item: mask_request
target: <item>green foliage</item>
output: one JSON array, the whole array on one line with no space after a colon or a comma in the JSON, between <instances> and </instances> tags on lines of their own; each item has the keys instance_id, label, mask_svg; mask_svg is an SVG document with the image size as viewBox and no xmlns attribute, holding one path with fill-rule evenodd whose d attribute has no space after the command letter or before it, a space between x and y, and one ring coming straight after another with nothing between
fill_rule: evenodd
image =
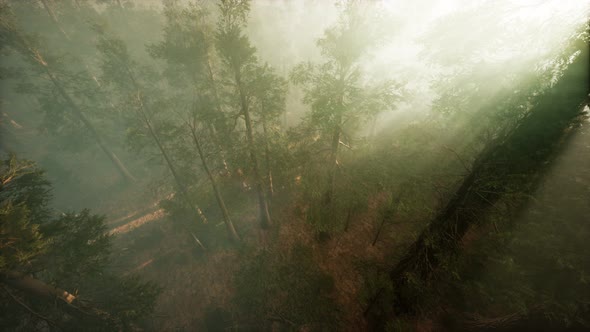
<instances>
[{"instance_id":1,"label":"green foliage","mask_svg":"<svg viewBox=\"0 0 590 332\"><path fill-rule=\"evenodd\" d=\"M13 153L7 158L2 160L0 167L0 201L4 204L9 204L14 207L19 206L27 210L31 218L42 223L46 222L50 216L52 212L48 205L51 198L51 191L50 184L46 179L44 171L38 168L33 162L19 159Z\"/></svg>"},{"instance_id":2,"label":"green foliage","mask_svg":"<svg viewBox=\"0 0 590 332\"><path fill-rule=\"evenodd\" d=\"M500 143L509 147L484 160L484 177L476 181L469 197L478 197L460 210L485 215L470 222L477 227L502 224L507 213L523 203L536 186L531 180L541 176L544 159L555 147L555 137L563 131L561 114L577 112L571 103L557 102L567 91L559 83L563 73L577 58L564 37L557 48L539 37L518 40L511 37L529 20L522 18L516 26L500 20L492 2L465 8L435 23L429 35L410 41L424 51L406 63L406 49L378 48L391 31L409 30L400 25L383 32L382 16L363 1L339 1L339 17L317 40L317 62L304 62L292 70L290 80L302 90L291 90L281 74L302 57L286 58L285 54L309 56L308 50L294 50L302 44L273 23L290 26L292 20L271 20L255 0L193 1L165 0L162 7L150 7L149 1L102 0L22 1L0 1L0 52L9 67L0 69L0 77L20 95L12 101L11 90L3 104L12 113L2 125L28 118L26 107L42 115L19 127L15 137L23 133L22 145L27 147L31 127L38 122L42 144L27 152L44 155L42 165L58 165L49 174L60 181L59 189L84 196L93 189L80 185L73 190L62 181L103 181L103 177L77 170L94 162L95 132L104 133L104 145L119 149L125 147L169 169L146 167L144 179L157 188L160 205L177 225L198 235L209 249L228 248L222 228L199 223L193 209L197 201L211 221L221 220L201 165L207 161L230 210L247 224L257 198L238 187L273 181L276 192L272 213L288 216L282 208L302 207L315 233L333 235L348 228L349 217L369 208L376 210L376 225L393 211L391 199L399 192L401 198L395 212L410 223L401 227L409 234L432 218L437 207L444 207L483 151L485 155ZM73 292L108 309L130 330L134 321L152 309L156 288L135 279L118 279L106 272L111 245L104 218L86 210L56 214L50 207L50 186L43 173L31 163L13 157L0 164L0 271L17 270ZM541 218L523 227L532 238L513 231L493 235L491 241L456 266L450 258L418 251L419 264L429 269L430 259L436 260L449 294L466 294L463 308L494 306L493 300L509 310L529 309L535 302L547 303L548 315L565 321L576 319L575 312L588 312L587 303L575 296L587 290L588 268L582 255L585 226L542 210L552 221ZM260 329L270 329L270 319L289 329L338 329L326 322L338 316L330 299L333 281L311 258L312 252L298 245L287 254L264 252L245 256L236 287L237 314ZM437 306L440 291L416 271L405 274L406 285L403 296L427 309ZM359 299L365 304L375 292L386 292L381 308L391 306L393 289L383 266L359 266L367 284ZM393 66L401 58L404 67L397 82L367 75L378 66ZM409 88L426 92L400 108L410 110L395 118L380 115L412 96L404 90ZM25 312L2 304L2 322L32 321ZM18 291L14 294L56 321L64 315L34 303ZM435 245L450 234L437 230L423 239L436 250L449 248ZM159 242L157 234L137 240L139 252ZM482 280L475 276L481 266L494 266L499 271ZM206 156L200 161L188 125L192 126ZM506 208L486 202L489 193L501 193ZM208 319L228 322L229 311L211 311ZM369 120L382 130L377 140L366 133ZM280 124L279 117L304 119L292 128ZM522 125L540 103L546 104L535 121ZM286 99L295 100L300 94L309 111L300 105L285 105ZM401 319L386 328L397 330L410 329ZM253 174L253 156L261 156L258 174ZM244 135L246 114L251 118L250 135ZM413 236L402 235L396 241L413 241ZM284 9L309 8L285 3ZM374 51L383 51L375 62L370 57ZM265 63L264 59L281 66L279 71ZM555 284L573 286L556 292ZM587 30L577 36L587 44ZM76 152L71 154L50 153L54 150ZM531 259L538 250L544 257ZM458 247L449 249L456 256Z\"/></svg>"},{"instance_id":3,"label":"green foliage","mask_svg":"<svg viewBox=\"0 0 590 332\"><path fill-rule=\"evenodd\" d=\"M364 84L364 78L360 66L363 57L379 38L373 33L367 33L367 18L355 10L352 1L341 13L338 23L334 26L326 30L324 36L318 40L318 45L324 57L322 64L304 63L297 66L291 73L291 81L303 87L305 94L304 101L311 106L310 120L312 124L329 131L336 126L353 123L357 125L378 112L390 110L396 102L400 100L401 93L399 84L393 81L385 82L373 86Z\"/></svg>"},{"instance_id":4,"label":"green foliage","mask_svg":"<svg viewBox=\"0 0 590 332\"><path fill-rule=\"evenodd\" d=\"M240 320L255 324L256 328L267 328L271 321L278 321L287 328L296 330L301 327L308 326L316 330L337 330L338 309L330 296L333 290L334 281L331 276L320 270L312 258L312 251L302 245L295 245L285 257L277 253L261 252L248 259L236 276L236 291L235 302L240 314Z\"/></svg>"},{"instance_id":5,"label":"green foliage","mask_svg":"<svg viewBox=\"0 0 590 332\"><path fill-rule=\"evenodd\" d=\"M125 279L121 279L110 274L106 270L109 259L111 244L104 221L105 217L90 214L89 210L84 210L79 213L67 213L55 218L55 211L48 208L50 184L45 178L43 172L32 162L18 159L13 155L3 161L0 171L0 273L33 273L35 278L46 284L56 285L75 294L79 291L84 300L98 303L98 307L106 311L110 321L126 326L151 312L159 289L153 283L145 283L134 277ZM22 325L32 327L35 323L21 305L14 304L9 309L5 308L0 317L0 326L13 329L17 323L11 317L19 317ZM61 321L66 319L67 314L47 305L38 305L44 298L23 295L24 299L19 300L29 304L50 320ZM6 292L1 295L3 301L11 301ZM10 290L10 294L19 292L23 291L19 288ZM86 324L82 320L72 324Z\"/></svg>"},{"instance_id":6,"label":"green foliage","mask_svg":"<svg viewBox=\"0 0 590 332\"><path fill-rule=\"evenodd\" d=\"M283 78L277 75L275 70L267 64L256 67L248 84L248 90L250 90L254 100L254 114L258 114L262 119L275 119L283 113L285 108L285 101L287 86L287 81Z\"/></svg>"},{"instance_id":7,"label":"green foliage","mask_svg":"<svg viewBox=\"0 0 590 332\"><path fill-rule=\"evenodd\" d=\"M106 267L109 259L111 246L110 237L107 233L104 216L92 215L89 210L85 209L78 213L67 213L49 223L42 226L43 234L50 239L47 259L43 262L49 275L56 281L66 282L67 284L74 285L83 277L100 274Z\"/></svg>"},{"instance_id":8,"label":"green foliage","mask_svg":"<svg viewBox=\"0 0 590 332\"><path fill-rule=\"evenodd\" d=\"M196 3L191 3L186 7L182 6L176 1L167 1L165 5L163 13L166 19L162 41L156 44L147 46L149 53L155 58L166 60L168 66L170 82L180 88L183 81L178 79L187 76L194 78L205 73L205 69L203 65L205 61L207 61L210 44L211 32L206 20L208 15L208 11L200 5Z\"/></svg>"},{"instance_id":9,"label":"green foliage","mask_svg":"<svg viewBox=\"0 0 590 332\"><path fill-rule=\"evenodd\" d=\"M3 23L2 35L6 42L6 49L20 55L20 59L25 66L22 68L23 74L18 76L14 91L38 100L38 110L43 116L43 121L39 128L55 137L60 149L78 152L92 143L95 138L93 133L94 129L87 127L91 123L100 128L104 125L113 125L108 106L98 84L83 61L83 54L69 52L68 47L62 41L54 43L49 42L35 33L29 33L21 25L16 23L15 13L11 11L11 6L2 11L0 19ZM88 123L81 119L82 116L91 119ZM68 98L75 104L74 110ZM16 4L17 9L24 10Z\"/></svg>"},{"instance_id":10,"label":"green foliage","mask_svg":"<svg viewBox=\"0 0 590 332\"><path fill-rule=\"evenodd\" d=\"M39 230L39 225L31 224L29 220L29 212L23 204L14 207L10 201L3 201L0 207L0 270L8 270L23 266L30 262L41 254L45 252L47 244Z\"/></svg>"},{"instance_id":11,"label":"green foliage","mask_svg":"<svg viewBox=\"0 0 590 332\"><path fill-rule=\"evenodd\" d=\"M342 217L335 213L340 210L332 201L336 191L337 176L340 176L339 167L342 161L339 152L341 144L350 146L354 140L354 133L368 120L381 112L391 110L401 98L401 86L396 82L388 81L371 85L367 84L361 67L362 57L378 39L378 35L371 31L367 22L368 18L361 13L352 1L345 5L340 14L339 21L325 32L323 37L318 40L317 44L323 56L323 62L319 64L303 63L294 68L291 74L291 80L304 89L304 102L311 107L311 111L305 118L306 125L317 130L319 136L315 140L324 145L329 153L321 156L317 162L329 163L329 167L319 167L322 171L314 169L305 175L311 186L306 188L311 199L322 197L322 203L311 201L309 218L320 232L324 232L334 227ZM315 181L318 175L329 179L322 181Z\"/></svg>"},{"instance_id":12,"label":"green foliage","mask_svg":"<svg viewBox=\"0 0 590 332\"><path fill-rule=\"evenodd\" d=\"M222 59L227 67L239 75L248 68L245 67L256 63L257 59L255 54L257 50L251 44L248 37L243 32L250 7L249 0L224 0L219 3L219 8L221 15L218 25L216 35L216 46Z\"/></svg>"},{"instance_id":13,"label":"green foliage","mask_svg":"<svg viewBox=\"0 0 590 332\"><path fill-rule=\"evenodd\" d=\"M534 315L559 317L565 325L570 325L574 316L580 324L588 324L583 318L588 310L585 300L573 300L573 295L586 288L584 284L568 288L580 279L578 272L587 270L586 259L575 259L576 254L563 241L577 242L574 234L567 234L568 224L576 224L576 217L564 218L552 216L550 211L556 211L559 194L543 204L552 208L533 217L534 230L528 228L526 220L515 219L532 194L537 191L541 177L548 170L543 166L554 160L556 150L563 146L563 141L582 119L580 109L587 101L589 87L587 82L588 54L584 38L575 38L561 57L569 59L570 65L562 73L558 82L549 89L542 89L543 93L535 92L530 96L531 110L510 127L506 134L490 141L456 194L426 229L394 270L392 279L396 285L396 298L400 299L400 310L432 310L441 304L435 300L449 298L462 310L485 307L493 315L498 315L498 305L504 314L527 313ZM473 237L498 237L473 256L468 253L462 257L458 254L466 247L472 250ZM519 230L512 234L509 221L517 221L528 230L518 238ZM472 302L467 294L479 293L478 300L486 299L486 304ZM506 231L498 232L498 223L503 220ZM585 235L584 227L573 227ZM576 206L577 204L563 202L563 206ZM563 265L565 256L573 260ZM576 289L571 294L561 288ZM490 267L489 275L480 275ZM447 294L437 294L444 288ZM579 191L577 197L586 196ZM456 259L462 262L457 268ZM471 289L462 293L465 287ZM453 293L461 294L454 298Z\"/></svg>"}]
</instances>

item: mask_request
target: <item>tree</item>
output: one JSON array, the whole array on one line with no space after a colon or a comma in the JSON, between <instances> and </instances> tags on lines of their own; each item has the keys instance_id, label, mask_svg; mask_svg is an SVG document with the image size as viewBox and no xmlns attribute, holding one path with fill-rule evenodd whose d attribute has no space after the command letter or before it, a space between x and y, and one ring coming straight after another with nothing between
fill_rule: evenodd
<instances>
[{"instance_id":1,"label":"tree","mask_svg":"<svg viewBox=\"0 0 590 332\"><path fill-rule=\"evenodd\" d=\"M188 124L190 129L193 140L203 167L208 177L214 193L218 205L222 212L223 218L230 237L234 242L239 242L240 238L236 231L226 206L220 190L219 189L214 176L209 167L206 158L204 154L203 149L198 137L197 130L197 125L194 119L193 122Z\"/></svg>"},{"instance_id":2,"label":"tree","mask_svg":"<svg viewBox=\"0 0 590 332\"><path fill-rule=\"evenodd\" d=\"M418 311L420 307L420 289L433 285L437 278L438 272L450 263L458 255L460 241L469 229L478 223L485 213L494 207L499 200L507 195L520 194L526 198L534 190L541 176L559 148L561 140L579 119L581 110L589 102L588 97L590 86L587 80L588 66L588 50L587 46L588 30L574 39L573 43L561 56L553 62L554 66L539 81L545 83L531 96L532 106L513 126L503 131L506 133L489 142L473 164L469 174L465 177L457 190L444 207L423 231L402 258L390 272L390 279L394 289L394 306L397 314ZM376 302L375 298L365 313L371 313L371 306ZM513 104L506 107L519 108L519 104Z\"/></svg>"},{"instance_id":3,"label":"tree","mask_svg":"<svg viewBox=\"0 0 590 332\"><path fill-rule=\"evenodd\" d=\"M117 89L112 94L120 96L122 106L131 110L129 118L136 124L132 132L137 136L149 137L163 159L175 182L178 192L185 203L203 222L207 224L207 219L199 206L194 203L189 196L185 183L178 172L170 155L153 122L153 118L160 113L170 112L163 103L158 104L148 99L148 95L154 99L163 93L156 87L144 84L143 78L146 82L156 74L147 68L140 67L131 57L123 41L114 37L109 38L101 27L96 27L99 37L97 48L101 52L102 58L101 64L103 80ZM201 242L197 240L198 245L202 246Z\"/></svg>"},{"instance_id":4,"label":"tree","mask_svg":"<svg viewBox=\"0 0 590 332\"><path fill-rule=\"evenodd\" d=\"M118 278L104 271L109 261L111 242L107 234L103 216L93 215L86 209L77 214L72 212L56 217L56 212L49 208L51 187L44 174L33 162L19 159L12 155L0 164L0 280L2 304L0 326L7 329L34 329L40 319L47 327L62 330L128 328L141 317L151 312L158 292L156 285L143 282L136 278ZM46 305L53 302L56 306Z\"/></svg>"},{"instance_id":5,"label":"tree","mask_svg":"<svg viewBox=\"0 0 590 332\"><path fill-rule=\"evenodd\" d=\"M189 110L185 123L198 154L202 167L205 172L210 183L217 203L222 213L230 238L237 243L240 239L231 219L213 171L206 156L201 136L205 134L201 127L207 128L210 137L217 143L215 125L222 116L216 88L212 76L209 55L209 44L207 38L207 26L203 26L205 11L193 4L183 10L178 9L175 3L168 3L165 12L167 19L167 25L164 30L164 39L160 42L149 47L153 57L165 60L168 65L167 71L175 74L169 77L170 84L178 88L187 100L193 99L192 105L186 105ZM219 144L214 144L219 148L214 153L220 156L226 171L225 153Z\"/></svg>"},{"instance_id":6,"label":"tree","mask_svg":"<svg viewBox=\"0 0 590 332\"><path fill-rule=\"evenodd\" d=\"M78 99L84 99L89 103L88 107L96 107L97 99L93 89L85 90L89 86L94 86L94 82L89 82L89 76L72 73L59 64L58 56L49 56L42 51L36 40L20 31L16 24L8 6L4 3L0 9L0 31L3 48L8 48L19 53L30 66L33 71L45 76L46 80L41 87L36 87L29 82L20 88L23 93L36 93L46 113L46 122L56 133L62 131L79 131L80 123L108 157L122 175L129 181L135 181L135 179L99 132L78 103ZM71 91L75 91L77 97L73 95ZM63 79L68 79L67 84ZM64 107L56 107L57 104Z\"/></svg>"},{"instance_id":7,"label":"tree","mask_svg":"<svg viewBox=\"0 0 590 332\"><path fill-rule=\"evenodd\" d=\"M304 102L311 106L310 125L317 128L323 137L329 137L328 180L322 199L322 211L330 213L336 184L340 144L345 144L343 134L347 126L353 130L365 120L379 112L390 110L400 98L399 84L389 81L376 85L366 85L361 68L364 57L379 40L380 35L368 22L368 17L362 14L360 4L350 1L345 3L336 24L325 31L324 36L316 41L324 60L321 64L303 63L297 66L291 74L292 81L304 88Z\"/></svg>"},{"instance_id":8,"label":"tree","mask_svg":"<svg viewBox=\"0 0 590 332\"><path fill-rule=\"evenodd\" d=\"M264 145L265 166L266 170L266 177L269 195L272 197L274 193L271 160L271 135L270 131L274 128L278 127L279 118L285 109L285 99L287 87L287 81L276 74L273 68L266 64L257 68L254 75L255 79L252 83L252 91L254 110L253 114L257 115L262 126L262 133Z\"/></svg>"},{"instance_id":9,"label":"tree","mask_svg":"<svg viewBox=\"0 0 590 332\"><path fill-rule=\"evenodd\" d=\"M70 39L69 35L65 32L53 10L52 6L48 2L47 0L40 0L41 3L43 7L47 12L53 22L59 30L62 35L68 40Z\"/></svg>"},{"instance_id":10,"label":"tree","mask_svg":"<svg viewBox=\"0 0 590 332\"><path fill-rule=\"evenodd\" d=\"M258 66L258 60L256 56L256 51L243 31L246 26L246 21L250 8L250 2L246 0L221 0L218 6L221 14L218 24L216 36L216 46L222 60L226 74L231 81L237 100L238 116L243 117L246 129L246 145L252 165L254 178L259 204L260 223L263 228L269 227L272 223L269 207L264 188L264 183L256 149L255 134L255 128L252 109L252 98L251 85L255 77Z\"/></svg>"},{"instance_id":11,"label":"tree","mask_svg":"<svg viewBox=\"0 0 590 332\"><path fill-rule=\"evenodd\" d=\"M210 135L218 150L218 158L221 162L225 172L230 173L226 159L226 144L219 139L219 134L226 135L229 129L226 117L223 111L213 67L213 27L208 23L209 11L203 4L191 3L185 7L181 6L177 1L170 1L165 3L164 12L166 22L162 41L148 46L148 50L154 58L165 60L168 66L165 72L171 85L178 88L187 88L194 86L200 94L208 95L212 102L212 106L201 110L202 114L199 118L205 123Z\"/></svg>"}]
</instances>

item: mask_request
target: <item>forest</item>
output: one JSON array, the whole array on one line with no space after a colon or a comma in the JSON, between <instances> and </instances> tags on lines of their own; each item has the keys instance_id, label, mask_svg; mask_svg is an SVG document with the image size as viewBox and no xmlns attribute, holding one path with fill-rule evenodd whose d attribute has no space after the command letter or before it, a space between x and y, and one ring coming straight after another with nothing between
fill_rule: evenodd
<instances>
[{"instance_id":1,"label":"forest","mask_svg":"<svg viewBox=\"0 0 590 332\"><path fill-rule=\"evenodd\" d=\"M0 331L590 331L590 2L581 0L0 0Z\"/></svg>"}]
</instances>

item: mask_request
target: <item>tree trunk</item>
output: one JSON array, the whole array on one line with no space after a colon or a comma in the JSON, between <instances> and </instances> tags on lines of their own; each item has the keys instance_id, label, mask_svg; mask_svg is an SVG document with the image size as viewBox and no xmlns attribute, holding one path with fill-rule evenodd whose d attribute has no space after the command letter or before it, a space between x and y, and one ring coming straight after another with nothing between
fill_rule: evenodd
<instances>
[{"instance_id":1,"label":"tree trunk","mask_svg":"<svg viewBox=\"0 0 590 332\"><path fill-rule=\"evenodd\" d=\"M375 246L384 227L387 221L391 220L396 212L397 210L397 206L398 206L401 199L401 191L397 196L397 198L393 201L391 205L387 207L382 216L382 219L379 227L372 243L372 246Z\"/></svg>"},{"instance_id":2,"label":"tree trunk","mask_svg":"<svg viewBox=\"0 0 590 332\"><path fill-rule=\"evenodd\" d=\"M347 215L344 230L344 232L347 232L349 229L350 223L352 216L352 205L350 205L347 210Z\"/></svg>"},{"instance_id":3,"label":"tree trunk","mask_svg":"<svg viewBox=\"0 0 590 332\"><path fill-rule=\"evenodd\" d=\"M346 73L348 72L348 67L340 67L339 82L340 90L338 100L339 109L336 117L332 134L331 149L331 153L329 163L330 170L329 171L329 180L328 187L324 195L324 200L323 202L326 213L331 213L331 209L332 201L335 189L336 175L338 163L338 154L340 142L340 137L342 132L344 104L344 89Z\"/></svg>"},{"instance_id":4,"label":"tree trunk","mask_svg":"<svg viewBox=\"0 0 590 332\"><path fill-rule=\"evenodd\" d=\"M142 91L140 85L135 78L135 76L129 66L125 65L125 70L134 87L138 94L138 100L140 107L137 111L147 127L151 137L153 138L171 173L172 174L178 189L186 204L199 216L203 223L208 223L207 218L199 207L191 202L187 191L170 158L169 157L167 152L153 128L147 114L149 113L148 106L144 103Z\"/></svg>"},{"instance_id":5,"label":"tree trunk","mask_svg":"<svg viewBox=\"0 0 590 332\"><path fill-rule=\"evenodd\" d=\"M185 187L174 166L171 159L169 157L167 152L153 128L153 127L146 113L150 113L147 106L144 102L142 95L142 90L133 73L130 67L124 64L125 71L132 83L134 89L137 91L138 95L139 108L137 112L148 129L150 135L156 144L168 167L174 179L179 192L185 202L201 220L205 224L208 222L206 217L198 205L192 204ZM193 237L198 247L207 250L201 242L190 230L186 229Z\"/></svg>"},{"instance_id":6,"label":"tree trunk","mask_svg":"<svg viewBox=\"0 0 590 332\"><path fill-rule=\"evenodd\" d=\"M268 206L264 192L263 183L258 161L256 154L255 143L253 135L253 128L250 116L247 99L245 94L244 87L242 86L239 68L234 68L234 72L236 84L239 91L241 106L241 112L244 117L246 128L247 143L250 156L253 167L259 204L261 227L266 228L271 226L272 222Z\"/></svg>"},{"instance_id":7,"label":"tree trunk","mask_svg":"<svg viewBox=\"0 0 590 332\"><path fill-rule=\"evenodd\" d=\"M207 163L195 130L195 126L188 124L191 131L192 137L202 163L203 168L207 174L213 189L217 202L219 206L222 211L223 216L226 227L231 240L235 242L240 242L240 238L238 235L232 222L222 196L219 190L215 180L209 168Z\"/></svg>"},{"instance_id":8,"label":"tree trunk","mask_svg":"<svg viewBox=\"0 0 590 332\"><path fill-rule=\"evenodd\" d=\"M203 223L207 225L208 220L198 205L193 205L184 186L172 163L172 162L154 130L145 112L144 107L144 103L139 96L139 101L141 106L139 112L142 117L144 122L148 128L150 134L154 140L164 158L169 170L172 174L178 189L182 197L186 204L188 204L195 214L197 214ZM194 233L187 229L195 241L196 245L202 249L206 250L205 246L202 243L195 235Z\"/></svg>"},{"instance_id":9,"label":"tree trunk","mask_svg":"<svg viewBox=\"0 0 590 332\"><path fill-rule=\"evenodd\" d=\"M221 117L223 114L221 104L217 89L216 82L214 77L212 68L208 51L206 61L208 76L215 101L215 106L218 113ZM217 134L218 128L214 125L210 125L210 129L212 137L214 142L217 146L220 152L220 155L222 160L222 164L227 175L231 175L226 159L226 155L225 150L220 142Z\"/></svg>"},{"instance_id":10,"label":"tree trunk","mask_svg":"<svg viewBox=\"0 0 590 332\"><path fill-rule=\"evenodd\" d=\"M441 262L454 257L459 250L459 242L470 227L488 211L506 193L517 187L519 191L528 194L532 193L546 166L558 150L562 139L577 121L581 113L581 107L588 102L590 90L588 79L588 46L580 45L582 52L566 70L559 82L538 99L538 103L503 141L491 144L480 156L474 164L471 171L447 205L419 236L404 256L390 273L390 278L394 288L394 308L397 314L414 312L419 304L419 300L413 287L428 287L436 278L436 272L440 267ZM480 191L485 184L494 182L494 191ZM416 286L416 280L420 280L426 284ZM371 308L365 312L369 313Z\"/></svg>"},{"instance_id":11,"label":"tree trunk","mask_svg":"<svg viewBox=\"0 0 590 332\"><path fill-rule=\"evenodd\" d=\"M262 120L263 131L265 143L265 160L267 172L267 176L268 184L269 195L272 197L274 194L273 182L271 165L270 164L270 152L267 127L266 119L263 115Z\"/></svg>"},{"instance_id":12,"label":"tree trunk","mask_svg":"<svg viewBox=\"0 0 590 332\"><path fill-rule=\"evenodd\" d=\"M199 207L191 202L188 193L169 156L166 150L160 140L158 136L153 129L151 122L147 116L145 108L146 107L141 96L141 92L138 93L140 94L138 97L140 105L138 112L147 127L151 137L152 137L165 161L174 179L178 189L183 199L195 213L199 216L203 223L207 224L207 218Z\"/></svg>"},{"instance_id":13,"label":"tree trunk","mask_svg":"<svg viewBox=\"0 0 590 332\"><path fill-rule=\"evenodd\" d=\"M103 151L109 158L126 180L134 183L136 180L132 174L127 169L114 152L112 152L104 140L74 101L65 90L62 85L53 73L38 51L33 51L36 60L42 67L59 93L66 102L66 103L71 110L85 126Z\"/></svg>"},{"instance_id":14,"label":"tree trunk","mask_svg":"<svg viewBox=\"0 0 590 332\"><path fill-rule=\"evenodd\" d=\"M339 126L340 121L338 121L338 125L335 126L332 137L330 158L329 163L330 167L329 174L328 187L324 195L324 206L327 212L329 211L333 197L335 188L336 175L338 160L337 162L341 131L340 124Z\"/></svg>"},{"instance_id":15,"label":"tree trunk","mask_svg":"<svg viewBox=\"0 0 590 332\"><path fill-rule=\"evenodd\" d=\"M13 271L6 271L4 272L0 272L0 281L1 281L14 288L30 294L48 299L57 299L69 304L73 304L77 297L66 291L47 284L37 279L21 273Z\"/></svg>"},{"instance_id":16,"label":"tree trunk","mask_svg":"<svg viewBox=\"0 0 590 332\"><path fill-rule=\"evenodd\" d=\"M375 246L376 244L387 219L387 217L385 216L383 216L379 227L372 242L372 246Z\"/></svg>"},{"instance_id":17,"label":"tree trunk","mask_svg":"<svg viewBox=\"0 0 590 332\"><path fill-rule=\"evenodd\" d=\"M20 291L34 298L49 301L56 303L68 314L79 319L92 321L99 324L101 323L111 325L116 324L108 313L79 300L76 296L62 289L55 287L35 278L16 271L2 271L0 274L0 282ZM46 318L37 314L41 318L47 320ZM29 310L31 309L25 306Z\"/></svg>"},{"instance_id":18,"label":"tree trunk","mask_svg":"<svg viewBox=\"0 0 590 332\"><path fill-rule=\"evenodd\" d=\"M64 31L52 8L51 7L47 2L47 0L40 0L40 1L54 23L58 28L64 37L68 40L70 40L70 38L68 34Z\"/></svg>"},{"instance_id":19,"label":"tree trunk","mask_svg":"<svg viewBox=\"0 0 590 332\"><path fill-rule=\"evenodd\" d=\"M220 155L223 168L223 175L226 176L230 176L231 174L226 158L226 155L225 150L221 144L219 140L219 136L216 130L214 125L213 125L209 122L207 125L210 134L214 143L219 151L219 155Z\"/></svg>"}]
</instances>

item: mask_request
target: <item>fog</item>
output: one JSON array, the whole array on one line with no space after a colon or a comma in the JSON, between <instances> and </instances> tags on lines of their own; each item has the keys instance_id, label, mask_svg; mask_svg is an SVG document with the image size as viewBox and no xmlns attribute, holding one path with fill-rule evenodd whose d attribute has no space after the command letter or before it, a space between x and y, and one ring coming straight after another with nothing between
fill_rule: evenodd
<instances>
[{"instance_id":1,"label":"fog","mask_svg":"<svg viewBox=\"0 0 590 332\"><path fill-rule=\"evenodd\" d=\"M590 2L581 0L47 0L0 0L0 287L0 330L13 331L488 331L590 329L587 242L590 193L589 99L590 95Z\"/></svg>"}]
</instances>

